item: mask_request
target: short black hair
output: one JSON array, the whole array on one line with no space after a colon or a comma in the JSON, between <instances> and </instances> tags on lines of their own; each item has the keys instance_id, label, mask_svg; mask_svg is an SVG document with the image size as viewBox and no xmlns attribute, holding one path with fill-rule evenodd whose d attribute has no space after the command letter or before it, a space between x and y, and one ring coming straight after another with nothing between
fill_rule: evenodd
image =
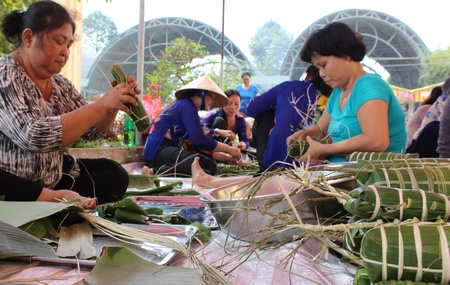
<instances>
[{"instance_id":1,"label":"short black hair","mask_svg":"<svg viewBox=\"0 0 450 285\"><path fill-rule=\"evenodd\" d=\"M238 95L241 100L242 98L240 94L237 90L233 89L229 89L224 92L227 97L229 98L233 95Z\"/></svg>"},{"instance_id":2,"label":"short black hair","mask_svg":"<svg viewBox=\"0 0 450 285\"><path fill-rule=\"evenodd\" d=\"M242 79L245 75L248 75L251 79L251 75L250 72L246 71L248 72L243 72L241 76Z\"/></svg>"},{"instance_id":3,"label":"short black hair","mask_svg":"<svg viewBox=\"0 0 450 285\"><path fill-rule=\"evenodd\" d=\"M335 56L340 58L348 56L354 61L358 61L359 62L363 60L366 54L366 47L364 43L362 35L356 33L346 24L339 22L334 22L325 26L324 28L314 31L307 40L302 49L300 55L301 61L312 63L312 57L316 55L327 56Z\"/></svg>"}]
</instances>

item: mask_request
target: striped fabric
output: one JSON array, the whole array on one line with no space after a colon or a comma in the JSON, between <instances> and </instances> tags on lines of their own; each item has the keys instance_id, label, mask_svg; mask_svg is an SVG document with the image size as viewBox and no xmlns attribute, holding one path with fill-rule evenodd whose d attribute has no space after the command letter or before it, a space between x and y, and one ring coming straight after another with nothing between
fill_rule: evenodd
<instances>
[{"instance_id":1,"label":"striped fabric","mask_svg":"<svg viewBox=\"0 0 450 285\"><path fill-rule=\"evenodd\" d=\"M60 75L54 75L51 79L53 88L50 100L46 101L34 83L21 66L9 55L4 55L0 60L0 168L23 178L37 182L45 186L50 187L58 182L62 174L62 155L68 151L61 147L63 133L60 115L77 109L87 103L69 80ZM82 137L86 139L98 139L103 134L92 128Z\"/></svg>"}]
</instances>

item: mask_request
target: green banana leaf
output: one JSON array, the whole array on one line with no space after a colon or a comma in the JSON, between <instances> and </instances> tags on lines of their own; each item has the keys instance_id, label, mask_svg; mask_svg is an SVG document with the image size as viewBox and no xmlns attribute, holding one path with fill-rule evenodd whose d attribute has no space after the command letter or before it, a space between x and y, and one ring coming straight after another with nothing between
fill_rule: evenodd
<instances>
[{"instance_id":1,"label":"green banana leaf","mask_svg":"<svg viewBox=\"0 0 450 285\"><path fill-rule=\"evenodd\" d=\"M372 283L370 281L369 277L365 268L363 267L359 267L356 272L353 283L353 285L372 285Z\"/></svg>"},{"instance_id":2,"label":"green banana leaf","mask_svg":"<svg viewBox=\"0 0 450 285\"><path fill-rule=\"evenodd\" d=\"M394 168L384 169L386 168L377 169L372 173L367 183L369 185L380 186L386 186L404 189L420 189L431 192L440 193L447 195L450 195L450 168L446 166L423 166L425 167L409 168Z\"/></svg>"},{"instance_id":3,"label":"green banana leaf","mask_svg":"<svg viewBox=\"0 0 450 285\"><path fill-rule=\"evenodd\" d=\"M428 192L418 189L417 190L393 188L393 187L371 185L360 187L352 190L347 194L352 197L344 204L344 208L350 213L360 219L373 220L383 219L387 221L393 221L396 219L402 221L415 218L425 221L434 221L438 219L448 220L450 216L450 202L448 196L438 193Z\"/></svg>"},{"instance_id":4,"label":"green banana leaf","mask_svg":"<svg viewBox=\"0 0 450 285\"><path fill-rule=\"evenodd\" d=\"M114 247L105 247L89 276L77 284L82 285L126 284L141 285L153 284L164 285L177 285L182 284L197 285L201 285L202 281L198 272L196 269L171 266L161 266L147 261L139 257L126 248Z\"/></svg>"},{"instance_id":5,"label":"green banana leaf","mask_svg":"<svg viewBox=\"0 0 450 285\"><path fill-rule=\"evenodd\" d=\"M73 206L68 204L47 202L26 202L0 201L0 220L5 222L16 227L18 227L32 221L37 220L41 218L47 217L62 210Z\"/></svg>"},{"instance_id":6,"label":"green banana leaf","mask_svg":"<svg viewBox=\"0 0 450 285\"><path fill-rule=\"evenodd\" d=\"M407 153L405 154L389 152L354 152L347 156L346 157L346 161L370 160L381 160L402 159L413 158L417 158L420 156L416 153Z\"/></svg>"},{"instance_id":7,"label":"green banana leaf","mask_svg":"<svg viewBox=\"0 0 450 285\"><path fill-rule=\"evenodd\" d=\"M144 174L128 174L129 178L129 183L128 188L146 188L159 187L160 185L160 181L158 177L156 176L152 176Z\"/></svg>"},{"instance_id":8,"label":"green banana leaf","mask_svg":"<svg viewBox=\"0 0 450 285\"><path fill-rule=\"evenodd\" d=\"M0 220L0 258L21 257L25 256L28 257L33 256L52 257L56 257L55 252L53 248L49 245L45 243L33 236L14 226Z\"/></svg>"},{"instance_id":9,"label":"green banana leaf","mask_svg":"<svg viewBox=\"0 0 450 285\"><path fill-rule=\"evenodd\" d=\"M357 186L366 185L369 178L371 174L375 169L382 168L387 168L385 169L394 168L398 168L407 167L411 168L429 166L444 166L450 164L450 158L408 158L406 159L378 160L365 160L361 159L356 162L356 168L361 171L357 173L356 178Z\"/></svg>"},{"instance_id":10,"label":"green banana leaf","mask_svg":"<svg viewBox=\"0 0 450 285\"><path fill-rule=\"evenodd\" d=\"M386 225L371 229L364 235L361 246L361 257L370 279L372 283L388 280L409 280L425 282L432 282L446 284L450 283L450 277L447 273L450 266L449 249L450 239L450 223L413 222L408 224L394 224Z\"/></svg>"}]
</instances>

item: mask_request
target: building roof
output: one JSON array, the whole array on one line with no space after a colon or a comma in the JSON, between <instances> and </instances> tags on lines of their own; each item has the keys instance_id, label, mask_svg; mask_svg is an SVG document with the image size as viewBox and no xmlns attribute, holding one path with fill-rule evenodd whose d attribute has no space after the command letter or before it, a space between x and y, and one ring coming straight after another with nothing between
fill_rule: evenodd
<instances>
[{"instance_id":1,"label":"building roof","mask_svg":"<svg viewBox=\"0 0 450 285\"><path fill-rule=\"evenodd\" d=\"M300 78L307 68L308 63L301 62L299 54L306 40L315 30L319 29L332 22L339 21L349 25L353 30L362 34L368 51L366 56L374 60L389 72L394 84L398 86L410 89L417 88L419 75L421 68L421 62L425 54L429 52L428 48L415 32L409 27L397 19L387 14L371 10L357 9L349 9L330 14L318 20L305 29L297 39L293 43L286 56L282 66L281 75L289 76L290 80Z\"/></svg>"},{"instance_id":2,"label":"building roof","mask_svg":"<svg viewBox=\"0 0 450 285\"><path fill-rule=\"evenodd\" d=\"M222 51L222 33L216 29L204 23L190 19L175 17L168 17L150 20L145 22L144 59L144 73L151 73L154 68L153 63L158 61L158 58L163 50L175 39L183 36L200 44L205 46L210 55L221 55ZM92 94L106 91L109 87L109 82L105 77L104 73L111 77L109 71L113 63L120 63L126 74L136 74L136 69L138 57L138 25L129 29L120 35L97 57L90 70L87 77L87 92ZM244 70L248 70L251 64L240 49L231 41L226 36L224 39L224 54L230 61L235 63L240 71Z\"/></svg>"},{"instance_id":3,"label":"building roof","mask_svg":"<svg viewBox=\"0 0 450 285\"><path fill-rule=\"evenodd\" d=\"M367 56L377 62L390 74L394 85L409 89L417 88L422 59L429 51L425 44L412 29L397 19L387 14L371 10L357 9L349 9L330 14L314 22L301 33L291 46L286 55L279 74L293 80L301 78L308 65L300 60L299 54L306 40L312 32L323 27L330 22L340 21L349 25L353 30L362 34L368 50ZM145 21L144 59L144 73L151 73L154 68L153 63L157 62L161 51L165 49L174 39L184 36L204 46L210 55L222 55L222 33L216 29L204 23L190 19L175 17L166 17ZM112 78L109 71L114 63L120 63L126 74L136 74L136 69L138 58L138 24L119 35L95 60L88 73L86 86L83 91L87 94L103 93L110 87L108 78ZM224 43L223 55L230 62L236 66L239 72L248 71L256 75L261 75L260 71L251 63L237 46L225 36Z\"/></svg>"}]
</instances>

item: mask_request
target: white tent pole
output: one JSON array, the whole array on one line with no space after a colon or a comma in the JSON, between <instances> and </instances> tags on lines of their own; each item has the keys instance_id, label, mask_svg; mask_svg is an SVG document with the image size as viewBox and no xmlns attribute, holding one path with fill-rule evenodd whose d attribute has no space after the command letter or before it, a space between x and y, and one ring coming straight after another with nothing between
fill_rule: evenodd
<instances>
[{"instance_id":1,"label":"white tent pole","mask_svg":"<svg viewBox=\"0 0 450 285\"><path fill-rule=\"evenodd\" d=\"M224 27L225 9L225 0L223 0L222 17L222 28L221 47L221 63L220 82L220 88L223 89L224 79Z\"/></svg>"},{"instance_id":2,"label":"white tent pole","mask_svg":"<svg viewBox=\"0 0 450 285\"><path fill-rule=\"evenodd\" d=\"M138 47L137 70L137 76L136 80L141 91L140 99L142 100L142 95L145 91L144 80L143 78L144 74L144 51L145 29L144 15L145 13L145 6L144 4L145 0L140 0L139 18L138 41ZM135 130L136 135L135 138L135 142L136 146L142 145L142 133Z\"/></svg>"}]
</instances>

